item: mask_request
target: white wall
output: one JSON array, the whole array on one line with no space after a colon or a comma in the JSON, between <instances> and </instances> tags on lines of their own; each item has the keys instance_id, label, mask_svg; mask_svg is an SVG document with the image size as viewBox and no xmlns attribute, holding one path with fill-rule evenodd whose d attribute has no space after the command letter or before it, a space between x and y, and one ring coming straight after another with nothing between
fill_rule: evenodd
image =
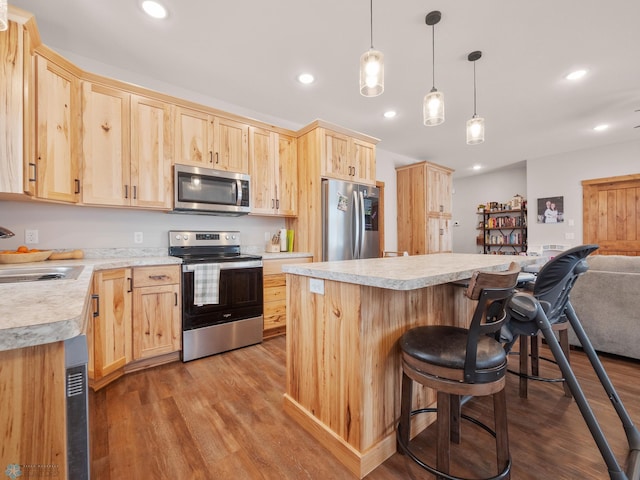
<instances>
[{"instance_id":1,"label":"white wall","mask_svg":"<svg viewBox=\"0 0 640 480\"><path fill-rule=\"evenodd\" d=\"M480 253L480 249L476 245L476 238L479 232L476 228L481 217L476 214L477 206L492 201L506 204L514 195L519 194L527 199L527 170L526 165L520 163L513 167L490 173L466 177L458 179L454 177L453 186L453 211L452 219L454 224L452 228L453 242L453 253Z\"/></svg>"},{"instance_id":2,"label":"white wall","mask_svg":"<svg viewBox=\"0 0 640 480\"><path fill-rule=\"evenodd\" d=\"M533 250L545 244L559 244L569 247L583 244L582 181L593 179L640 173L640 141L635 141L586 150L575 151L527 161L527 189L529 205L528 226L529 245ZM564 196L564 222L556 224L540 224L536 222L536 199L555 196Z\"/></svg>"}]
</instances>

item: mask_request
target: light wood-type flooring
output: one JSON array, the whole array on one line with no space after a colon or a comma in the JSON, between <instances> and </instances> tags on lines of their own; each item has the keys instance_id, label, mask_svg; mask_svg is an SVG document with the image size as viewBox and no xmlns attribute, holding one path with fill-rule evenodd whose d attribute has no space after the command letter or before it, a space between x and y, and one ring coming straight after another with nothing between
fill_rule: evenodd
<instances>
[{"instance_id":1,"label":"light wood-type flooring","mask_svg":"<svg viewBox=\"0 0 640 480\"><path fill-rule=\"evenodd\" d=\"M229 479L318 480L355 478L309 435L282 411L282 398L285 387L285 338L277 337L258 345L186 363L178 362L127 375L90 396L90 428L92 480L148 479L153 480ZM518 377L508 374L507 385L510 442L513 461L512 480L580 480L609 478L604 463L575 403L563 395L561 384L530 382L528 399L518 398ZM454 473L472 478L494 475L495 456L492 436L463 421L462 443L453 450ZM619 460L624 462L628 447L620 424L582 352L572 350L572 364ZM602 360L626 407L636 421L640 422L640 362L602 356ZM367 480L407 479L430 479L434 478L403 455L396 454L367 476ZM492 423L491 402L484 398L475 398L466 405L463 412ZM419 453L426 447L425 458L431 462L436 430L432 426L413 440ZM553 377L558 367L542 361L542 373ZM517 366L517 356L512 356L509 361Z\"/></svg>"}]
</instances>

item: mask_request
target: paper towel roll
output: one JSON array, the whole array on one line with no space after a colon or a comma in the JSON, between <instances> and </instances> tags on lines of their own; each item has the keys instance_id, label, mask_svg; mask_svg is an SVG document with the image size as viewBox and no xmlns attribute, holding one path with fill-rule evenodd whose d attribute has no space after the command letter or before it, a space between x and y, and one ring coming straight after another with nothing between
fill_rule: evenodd
<instances>
[{"instance_id":1,"label":"paper towel roll","mask_svg":"<svg viewBox=\"0 0 640 480\"><path fill-rule=\"evenodd\" d=\"M285 252L287 251L287 230L285 229L280 229L280 251Z\"/></svg>"}]
</instances>

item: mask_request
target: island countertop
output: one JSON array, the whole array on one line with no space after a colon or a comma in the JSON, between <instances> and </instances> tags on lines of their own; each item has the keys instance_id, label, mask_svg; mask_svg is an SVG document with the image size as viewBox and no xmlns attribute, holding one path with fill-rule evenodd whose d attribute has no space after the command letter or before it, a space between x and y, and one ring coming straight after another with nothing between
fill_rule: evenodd
<instances>
[{"instance_id":1,"label":"island countertop","mask_svg":"<svg viewBox=\"0 0 640 480\"><path fill-rule=\"evenodd\" d=\"M0 351L8 350L65 340L81 334L85 329L86 312L89 307L92 275L94 271L117 268L182 263L178 257L163 256L159 257L136 257L48 261L44 262L0 265L0 269L32 268L46 266L69 266L82 265L84 268L77 279L10 283L0 284Z\"/></svg>"},{"instance_id":2,"label":"island countertop","mask_svg":"<svg viewBox=\"0 0 640 480\"><path fill-rule=\"evenodd\" d=\"M513 260L522 266L537 262L537 257L450 253L434 254L326 262L309 263L283 266L283 271L287 273L329 280L394 290L412 290L470 278L475 270L492 271L505 270Z\"/></svg>"}]
</instances>

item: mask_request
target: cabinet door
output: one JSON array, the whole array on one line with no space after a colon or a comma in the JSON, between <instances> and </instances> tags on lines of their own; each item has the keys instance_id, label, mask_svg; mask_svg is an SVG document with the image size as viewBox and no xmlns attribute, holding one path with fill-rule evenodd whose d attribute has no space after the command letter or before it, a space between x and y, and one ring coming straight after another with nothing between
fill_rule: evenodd
<instances>
[{"instance_id":1,"label":"cabinet door","mask_svg":"<svg viewBox=\"0 0 640 480\"><path fill-rule=\"evenodd\" d=\"M212 168L214 159L213 134L213 117L203 112L176 106L174 163L202 167Z\"/></svg>"},{"instance_id":2,"label":"cabinet door","mask_svg":"<svg viewBox=\"0 0 640 480\"><path fill-rule=\"evenodd\" d=\"M0 32L0 86L0 147L0 192L7 193L23 193L23 161L28 164L29 160L24 156L23 122L24 118L23 85L23 62L24 58L23 41L23 27L9 20L7 32Z\"/></svg>"},{"instance_id":3,"label":"cabinet door","mask_svg":"<svg viewBox=\"0 0 640 480\"><path fill-rule=\"evenodd\" d=\"M123 91L83 81L82 90L82 103L83 107L82 118L82 177L83 181L82 202L88 204L124 206L130 203L127 196L130 179L130 95Z\"/></svg>"},{"instance_id":4,"label":"cabinet door","mask_svg":"<svg viewBox=\"0 0 640 480\"><path fill-rule=\"evenodd\" d=\"M429 216L427 219L427 251L424 253L449 253L452 251L451 220L448 218L444 218L436 216Z\"/></svg>"},{"instance_id":5,"label":"cabinet door","mask_svg":"<svg viewBox=\"0 0 640 480\"><path fill-rule=\"evenodd\" d=\"M297 209L298 187L297 174L298 170L297 165L297 142L295 138L280 134L274 134L277 138L275 156L276 154L275 162L277 213L284 216L294 216L298 213Z\"/></svg>"},{"instance_id":6,"label":"cabinet door","mask_svg":"<svg viewBox=\"0 0 640 480\"><path fill-rule=\"evenodd\" d=\"M171 192L172 181L171 168L172 129L170 118L170 106L164 102L132 94L131 101L131 186L129 194L132 206L169 209L172 203Z\"/></svg>"},{"instance_id":7,"label":"cabinet door","mask_svg":"<svg viewBox=\"0 0 640 480\"><path fill-rule=\"evenodd\" d=\"M325 151L322 160L322 168L321 175L333 178L349 180L353 180L355 173L355 167L351 164L349 156L349 137L341 134L329 131L325 131L324 135L325 139L324 143Z\"/></svg>"},{"instance_id":8,"label":"cabinet door","mask_svg":"<svg viewBox=\"0 0 640 480\"><path fill-rule=\"evenodd\" d=\"M356 180L361 183L375 185L376 175L375 150L375 145L356 139L352 139L352 153L356 174Z\"/></svg>"},{"instance_id":9,"label":"cabinet door","mask_svg":"<svg viewBox=\"0 0 640 480\"><path fill-rule=\"evenodd\" d=\"M215 117L214 122L214 159L213 168L240 173L249 173L249 149L248 145L249 125L239 122L220 117Z\"/></svg>"},{"instance_id":10,"label":"cabinet door","mask_svg":"<svg viewBox=\"0 0 640 480\"><path fill-rule=\"evenodd\" d=\"M132 322L131 287L132 283L131 268L101 271L94 273L94 291L98 296L97 315L93 320L94 375L97 380L123 367L132 360Z\"/></svg>"},{"instance_id":11,"label":"cabinet door","mask_svg":"<svg viewBox=\"0 0 640 480\"><path fill-rule=\"evenodd\" d=\"M78 142L80 103L78 80L75 76L62 68L42 57L37 56L37 91L36 95L37 123L36 127L37 145L37 176L36 195L41 198L66 202L78 202L80 185L77 156L79 149Z\"/></svg>"},{"instance_id":12,"label":"cabinet door","mask_svg":"<svg viewBox=\"0 0 640 480\"><path fill-rule=\"evenodd\" d=\"M251 211L255 214L274 214L276 211L276 185L274 159L274 139L270 131L251 126L249 130L251 151L250 158L251 192Z\"/></svg>"},{"instance_id":13,"label":"cabinet door","mask_svg":"<svg viewBox=\"0 0 640 480\"><path fill-rule=\"evenodd\" d=\"M168 353L179 351L181 347L180 337L181 331L180 293L179 284L169 284L134 288L133 311L133 360L152 357Z\"/></svg>"},{"instance_id":14,"label":"cabinet door","mask_svg":"<svg viewBox=\"0 0 640 480\"><path fill-rule=\"evenodd\" d=\"M452 190L451 172L428 165L427 170L427 212L430 214L451 214Z\"/></svg>"}]
</instances>

